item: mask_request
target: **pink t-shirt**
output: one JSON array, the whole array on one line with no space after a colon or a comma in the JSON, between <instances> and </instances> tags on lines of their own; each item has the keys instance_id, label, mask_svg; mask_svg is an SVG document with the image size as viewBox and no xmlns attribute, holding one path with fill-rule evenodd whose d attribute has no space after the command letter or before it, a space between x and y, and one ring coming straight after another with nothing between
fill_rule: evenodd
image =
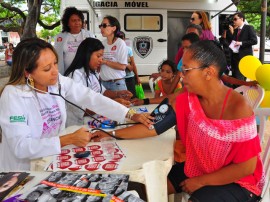
<instances>
[{"instance_id":1,"label":"pink t-shirt","mask_svg":"<svg viewBox=\"0 0 270 202\"><path fill-rule=\"evenodd\" d=\"M189 177L193 177L198 176L216 171L232 163L241 163L255 156L258 157L256 168L253 174L245 177L235 182L257 195L260 195L264 184L263 167L260 155L261 150L259 138L257 134L255 116L234 120L225 120L211 119L206 116L199 102L197 95L186 92L177 97L176 104L177 123L180 137L186 147L186 153L185 174Z\"/></svg>"}]
</instances>

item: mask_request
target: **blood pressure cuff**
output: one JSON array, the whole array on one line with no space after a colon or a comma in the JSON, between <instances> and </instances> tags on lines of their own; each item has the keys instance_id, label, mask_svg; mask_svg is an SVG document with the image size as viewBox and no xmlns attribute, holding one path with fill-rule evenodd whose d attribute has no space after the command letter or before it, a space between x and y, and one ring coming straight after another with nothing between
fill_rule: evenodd
<instances>
[{"instance_id":1,"label":"blood pressure cuff","mask_svg":"<svg viewBox=\"0 0 270 202\"><path fill-rule=\"evenodd\" d=\"M175 125L176 125L176 115L172 106L168 104L163 102L151 113L151 116L155 117L154 121L153 119L154 125L153 124L154 128L155 129L157 134L159 135L164 132L166 131Z\"/></svg>"}]
</instances>

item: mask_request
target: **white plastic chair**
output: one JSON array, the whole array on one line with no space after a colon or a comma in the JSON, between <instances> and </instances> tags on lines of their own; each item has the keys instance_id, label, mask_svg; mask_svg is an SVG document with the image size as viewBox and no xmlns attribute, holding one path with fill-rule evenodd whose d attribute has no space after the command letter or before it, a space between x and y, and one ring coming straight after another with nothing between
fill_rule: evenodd
<instances>
[{"instance_id":1,"label":"white plastic chair","mask_svg":"<svg viewBox=\"0 0 270 202\"><path fill-rule=\"evenodd\" d=\"M158 77L155 81L154 78L150 78L149 80L149 84L151 92L152 92L153 96L155 95L155 89L154 89L156 84L158 81L159 80L162 78Z\"/></svg>"},{"instance_id":2,"label":"white plastic chair","mask_svg":"<svg viewBox=\"0 0 270 202\"><path fill-rule=\"evenodd\" d=\"M262 145L264 145L264 147L262 155L262 159L264 167L265 173L265 185L263 189L261 197L262 197L262 202L269 202L270 200L270 137L266 137L265 131L266 123L267 120L270 115L270 108L258 108L254 110L255 115L259 117L260 123L259 130L259 134Z\"/></svg>"},{"instance_id":3,"label":"white plastic chair","mask_svg":"<svg viewBox=\"0 0 270 202\"><path fill-rule=\"evenodd\" d=\"M240 93L245 97L252 108L255 109L259 106L262 101L264 97L265 92L263 88L259 85L255 86L244 86L244 85L234 89L236 91Z\"/></svg>"}]
</instances>

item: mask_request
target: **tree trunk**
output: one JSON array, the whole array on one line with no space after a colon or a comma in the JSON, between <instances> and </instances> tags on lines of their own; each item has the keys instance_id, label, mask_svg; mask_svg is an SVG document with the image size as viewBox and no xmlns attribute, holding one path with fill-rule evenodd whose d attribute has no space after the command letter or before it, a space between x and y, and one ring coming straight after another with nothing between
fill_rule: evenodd
<instances>
[{"instance_id":1,"label":"tree trunk","mask_svg":"<svg viewBox=\"0 0 270 202\"><path fill-rule=\"evenodd\" d=\"M28 11L28 15L26 18L25 24L23 32L21 39L21 40L29 38L37 37L36 32L36 27L38 19L40 15L40 11L43 0L29 0L27 1Z\"/></svg>"}]
</instances>

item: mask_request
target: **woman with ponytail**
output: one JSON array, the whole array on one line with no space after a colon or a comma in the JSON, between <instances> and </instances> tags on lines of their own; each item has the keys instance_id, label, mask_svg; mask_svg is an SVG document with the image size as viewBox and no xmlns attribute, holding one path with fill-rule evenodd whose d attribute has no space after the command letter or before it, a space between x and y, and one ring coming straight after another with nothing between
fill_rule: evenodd
<instances>
[{"instance_id":1,"label":"woman with ponytail","mask_svg":"<svg viewBox=\"0 0 270 202\"><path fill-rule=\"evenodd\" d=\"M103 84L106 89L115 91L118 90L127 90L125 82L125 78L126 74L125 71L127 64L127 56L128 54L125 42L120 38L118 38L118 34L120 34L120 29L121 29L119 21L115 17L111 16L105 16L102 22L99 26L102 36L107 38L102 42L105 48L104 53L103 59L100 71L100 76Z\"/></svg>"}]
</instances>

